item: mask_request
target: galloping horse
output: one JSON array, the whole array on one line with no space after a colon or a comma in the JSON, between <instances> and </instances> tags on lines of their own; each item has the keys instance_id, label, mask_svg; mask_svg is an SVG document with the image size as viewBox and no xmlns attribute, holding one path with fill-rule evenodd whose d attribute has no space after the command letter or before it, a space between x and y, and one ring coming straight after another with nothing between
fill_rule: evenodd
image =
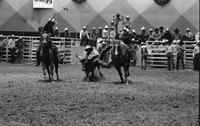
<instances>
[{"instance_id":1,"label":"galloping horse","mask_svg":"<svg viewBox=\"0 0 200 126\"><path fill-rule=\"evenodd\" d=\"M105 50L102 51L102 56L108 51L111 49L112 49L111 52L111 58L114 65L117 70L121 80L121 83L125 82L128 85L130 81L129 76L130 76L129 72L130 62L130 53L128 48L124 43L123 45L120 41L118 42L114 42L112 46L108 46ZM121 67L125 68L124 69L124 73L125 81L124 80L122 75L123 75L121 71Z\"/></svg>"},{"instance_id":2,"label":"galloping horse","mask_svg":"<svg viewBox=\"0 0 200 126\"><path fill-rule=\"evenodd\" d=\"M47 70L48 76L49 76L49 80L52 81L54 80L53 75L54 75L53 73L54 65L55 67L55 71L57 78L57 80L59 80L58 71L58 59L55 53L55 50L52 48L51 47L49 43L47 42L48 43L43 43L42 52L43 52L41 58L43 64Z\"/></svg>"}]
</instances>

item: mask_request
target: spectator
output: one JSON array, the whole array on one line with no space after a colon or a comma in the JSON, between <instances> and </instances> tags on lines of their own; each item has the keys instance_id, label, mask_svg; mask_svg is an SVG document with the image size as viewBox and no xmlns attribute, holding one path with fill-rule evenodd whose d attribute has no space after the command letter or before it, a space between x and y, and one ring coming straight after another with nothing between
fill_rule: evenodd
<instances>
[{"instance_id":1,"label":"spectator","mask_svg":"<svg viewBox=\"0 0 200 126\"><path fill-rule=\"evenodd\" d=\"M66 48L65 47L65 43L64 42L60 42L60 45L58 49L59 58L60 64L63 64L64 63L65 55Z\"/></svg>"},{"instance_id":2,"label":"spectator","mask_svg":"<svg viewBox=\"0 0 200 126\"><path fill-rule=\"evenodd\" d=\"M164 32L164 39L170 41L172 41L172 35L167 27L165 34Z\"/></svg>"},{"instance_id":3,"label":"spectator","mask_svg":"<svg viewBox=\"0 0 200 126\"><path fill-rule=\"evenodd\" d=\"M90 35L90 44L92 47L96 47L97 43L97 36L98 36L96 32L96 28L94 26L92 32Z\"/></svg>"},{"instance_id":4,"label":"spectator","mask_svg":"<svg viewBox=\"0 0 200 126\"><path fill-rule=\"evenodd\" d=\"M183 69L185 69L184 64L184 52L185 50L183 46L183 42L179 42L178 46L177 47L177 53L176 64L176 68L178 71L179 67L179 61L181 60L182 65Z\"/></svg>"},{"instance_id":5,"label":"spectator","mask_svg":"<svg viewBox=\"0 0 200 126\"><path fill-rule=\"evenodd\" d=\"M84 46L89 45L89 36L88 32L86 28L86 27L85 25L81 31L80 30L80 34L81 44L79 45Z\"/></svg>"},{"instance_id":6,"label":"spectator","mask_svg":"<svg viewBox=\"0 0 200 126\"><path fill-rule=\"evenodd\" d=\"M109 39L109 35L108 26L106 24L102 33L103 40L104 39Z\"/></svg>"},{"instance_id":7,"label":"spectator","mask_svg":"<svg viewBox=\"0 0 200 126\"><path fill-rule=\"evenodd\" d=\"M98 29L98 38L102 38L102 28L100 26Z\"/></svg>"},{"instance_id":8,"label":"spectator","mask_svg":"<svg viewBox=\"0 0 200 126\"><path fill-rule=\"evenodd\" d=\"M55 37L60 37L60 33L59 32L58 27L55 27L55 32L54 30Z\"/></svg>"},{"instance_id":9,"label":"spectator","mask_svg":"<svg viewBox=\"0 0 200 126\"><path fill-rule=\"evenodd\" d=\"M110 38L114 40L116 37L116 33L113 26L111 26L110 34Z\"/></svg>"},{"instance_id":10,"label":"spectator","mask_svg":"<svg viewBox=\"0 0 200 126\"><path fill-rule=\"evenodd\" d=\"M142 43L141 46L142 44L141 49L141 69L144 69L144 71L147 67L147 63L148 53L147 46L143 41Z\"/></svg>"},{"instance_id":11,"label":"spectator","mask_svg":"<svg viewBox=\"0 0 200 126\"><path fill-rule=\"evenodd\" d=\"M159 32L161 36L161 40L165 39L164 38L164 34L165 32L164 31L164 27L162 26L160 27L159 28Z\"/></svg>"},{"instance_id":12,"label":"spectator","mask_svg":"<svg viewBox=\"0 0 200 126\"><path fill-rule=\"evenodd\" d=\"M200 71L200 42L198 42L195 46L194 50L193 51L193 60L194 70Z\"/></svg>"},{"instance_id":13,"label":"spectator","mask_svg":"<svg viewBox=\"0 0 200 126\"><path fill-rule=\"evenodd\" d=\"M141 42L146 42L148 40L148 36L146 32L144 25L141 29L141 33L139 35L139 44L143 43Z\"/></svg>"},{"instance_id":14,"label":"spectator","mask_svg":"<svg viewBox=\"0 0 200 126\"><path fill-rule=\"evenodd\" d=\"M22 37L18 37L20 38L16 41L16 47L17 61L15 62L20 63L21 63L23 58L23 54L24 42Z\"/></svg>"},{"instance_id":15,"label":"spectator","mask_svg":"<svg viewBox=\"0 0 200 126\"><path fill-rule=\"evenodd\" d=\"M4 48L3 45L3 35L1 33L0 38L0 64L2 62L3 52Z\"/></svg>"},{"instance_id":16,"label":"spectator","mask_svg":"<svg viewBox=\"0 0 200 126\"><path fill-rule=\"evenodd\" d=\"M126 16L125 21L123 23L123 27L127 28L125 29L130 29L131 25L130 17L128 16Z\"/></svg>"},{"instance_id":17,"label":"spectator","mask_svg":"<svg viewBox=\"0 0 200 126\"><path fill-rule=\"evenodd\" d=\"M66 29L65 27L64 32L64 37L66 38L70 38L70 35L67 27Z\"/></svg>"},{"instance_id":18,"label":"spectator","mask_svg":"<svg viewBox=\"0 0 200 126\"><path fill-rule=\"evenodd\" d=\"M174 54L175 50L174 46L173 46L171 41L166 42L169 44L166 46L167 57L167 61L168 67L167 67L170 72L172 70L170 69L175 69L174 61L173 57L174 59Z\"/></svg>"},{"instance_id":19,"label":"spectator","mask_svg":"<svg viewBox=\"0 0 200 126\"><path fill-rule=\"evenodd\" d=\"M149 29L148 41L155 41L153 34L154 35L153 29Z\"/></svg>"},{"instance_id":20,"label":"spectator","mask_svg":"<svg viewBox=\"0 0 200 126\"><path fill-rule=\"evenodd\" d=\"M199 42L199 32L197 32L195 36L195 41L198 42Z\"/></svg>"},{"instance_id":21,"label":"spectator","mask_svg":"<svg viewBox=\"0 0 200 126\"><path fill-rule=\"evenodd\" d=\"M14 63L15 61L15 50L16 52L15 44L14 35L11 35L11 36L8 41L8 48L11 55L10 62L10 63Z\"/></svg>"},{"instance_id":22,"label":"spectator","mask_svg":"<svg viewBox=\"0 0 200 126\"><path fill-rule=\"evenodd\" d=\"M180 33L178 28L177 27L174 31L174 33L172 37L173 43L177 43L176 44L180 42L181 40L182 42L182 35Z\"/></svg>"},{"instance_id":23,"label":"spectator","mask_svg":"<svg viewBox=\"0 0 200 126\"><path fill-rule=\"evenodd\" d=\"M41 36L43 31L43 27L41 25L38 29L38 36Z\"/></svg>"},{"instance_id":24,"label":"spectator","mask_svg":"<svg viewBox=\"0 0 200 126\"><path fill-rule=\"evenodd\" d=\"M186 39L186 41L193 41L194 40L194 36L192 32L191 32L189 28L186 29L186 35L185 33Z\"/></svg>"},{"instance_id":25,"label":"spectator","mask_svg":"<svg viewBox=\"0 0 200 126\"><path fill-rule=\"evenodd\" d=\"M161 40L161 34L159 33L159 29L157 28L154 29L153 37L156 41Z\"/></svg>"}]
</instances>

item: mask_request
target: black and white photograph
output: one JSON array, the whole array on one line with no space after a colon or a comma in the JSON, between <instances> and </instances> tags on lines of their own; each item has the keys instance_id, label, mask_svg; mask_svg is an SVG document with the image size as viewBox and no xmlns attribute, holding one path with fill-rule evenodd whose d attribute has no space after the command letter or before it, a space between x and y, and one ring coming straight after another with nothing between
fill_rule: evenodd
<instances>
[{"instance_id":1,"label":"black and white photograph","mask_svg":"<svg viewBox=\"0 0 200 126\"><path fill-rule=\"evenodd\" d=\"M199 0L0 0L0 126L199 126L199 96L200 74L200 52L199 29Z\"/></svg>"}]
</instances>

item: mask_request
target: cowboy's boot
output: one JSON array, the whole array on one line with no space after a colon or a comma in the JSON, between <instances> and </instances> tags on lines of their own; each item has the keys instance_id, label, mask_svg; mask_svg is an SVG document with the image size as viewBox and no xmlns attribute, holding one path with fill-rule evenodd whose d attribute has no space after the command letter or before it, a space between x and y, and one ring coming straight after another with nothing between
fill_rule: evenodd
<instances>
[{"instance_id":1,"label":"cowboy's boot","mask_svg":"<svg viewBox=\"0 0 200 126\"><path fill-rule=\"evenodd\" d=\"M36 54L36 59L37 61L35 66L39 66L40 64L40 53L38 51Z\"/></svg>"}]
</instances>

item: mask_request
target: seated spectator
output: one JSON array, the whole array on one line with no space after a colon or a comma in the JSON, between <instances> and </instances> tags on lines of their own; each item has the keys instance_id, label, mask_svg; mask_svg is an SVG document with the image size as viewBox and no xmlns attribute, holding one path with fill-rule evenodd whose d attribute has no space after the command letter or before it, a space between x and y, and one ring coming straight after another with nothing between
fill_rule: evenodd
<instances>
[{"instance_id":1,"label":"seated spectator","mask_svg":"<svg viewBox=\"0 0 200 126\"><path fill-rule=\"evenodd\" d=\"M186 36L185 40L188 41L193 41L194 40L194 36L192 32L191 32L189 28L187 28L186 31L185 38Z\"/></svg>"},{"instance_id":2,"label":"seated spectator","mask_svg":"<svg viewBox=\"0 0 200 126\"><path fill-rule=\"evenodd\" d=\"M153 29L149 29L149 34L148 41L155 41L155 40L153 36L154 34Z\"/></svg>"},{"instance_id":3,"label":"seated spectator","mask_svg":"<svg viewBox=\"0 0 200 126\"><path fill-rule=\"evenodd\" d=\"M2 62L3 52L4 47L3 46L3 35L1 33L0 38L0 64Z\"/></svg>"},{"instance_id":4,"label":"seated spectator","mask_svg":"<svg viewBox=\"0 0 200 126\"><path fill-rule=\"evenodd\" d=\"M88 32L86 28L86 27L85 25L81 31L80 30L80 34L81 44L79 45L84 46L89 45L89 36Z\"/></svg>"},{"instance_id":5,"label":"seated spectator","mask_svg":"<svg viewBox=\"0 0 200 126\"><path fill-rule=\"evenodd\" d=\"M65 27L64 32L64 37L66 38L70 38L70 35L67 27L66 29Z\"/></svg>"},{"instance_id":6,"label":"seated spectator","mask_svg":"<svg viewBox=\"0 0 200 126\"><path fill-rule=\"evenodd\" d=\"M159 32L161 36L161 40L165 39L164 38L164 34L165 32L164 31L164 27L162 26L160 27L159 28Z\"/></svg>"},{"instance_id":7,"label":"seated spectator","mask_svg":"<svg viewBox=\"0 0 200 126\"><path fill-rule=\"evenodd\" d=\"M159 29L157 28L154 29L153 37L156 41L161 40L161 34L159 33Z\"/></svg>"},{"instance_id":8,"label":"seated spectator","mask_svg":"<svg viewBox=\"0 0 200 126\"><path fill-rule=\"evenodd\" d=\"M170 41L172 41L172 35L169 29L167 28L164 34L163 39Z\"/></svg>"},{"instance_id":9,"label":"seated spectator","mask_svg":"<svg viewBox=\"0 0 200 126\"><path fill-rule=\"evenodd\" d=\"M177 27L174 31L174 33L172 37L173 43L174 43L178 44L181 40L182 42L182 35L180 33L178 28Z\"/></svg>"}]
</instances>

